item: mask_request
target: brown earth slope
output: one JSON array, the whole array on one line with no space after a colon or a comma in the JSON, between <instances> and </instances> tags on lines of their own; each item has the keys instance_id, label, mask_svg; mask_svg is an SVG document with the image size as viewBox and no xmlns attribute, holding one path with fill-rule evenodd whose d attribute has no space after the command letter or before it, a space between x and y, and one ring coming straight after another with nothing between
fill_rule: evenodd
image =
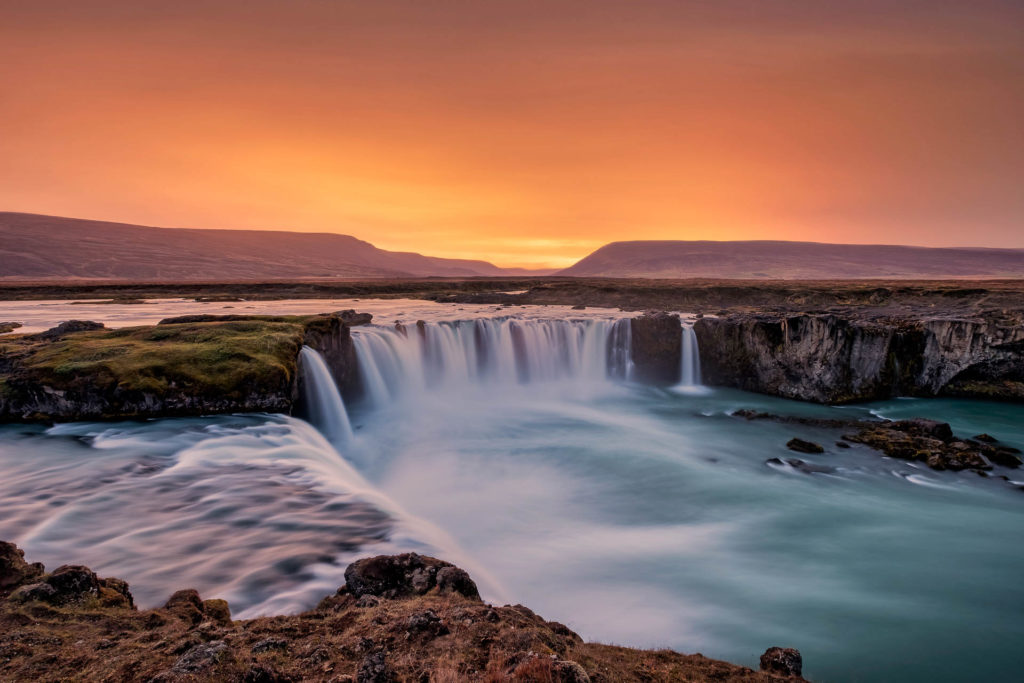
<instances>
[{"instance_id":1,"label":"brown earth slope","mask_svg":"<svg viewBox=\"0 0 1024 683\"><path fill-rule=\"evenodd\" d=\"M26 564L21 549L0 541L0 679L7 681L105 681L282 683L304 681L343 683L455 683L459 681L556 683L694 681L774 681L799 671L798 652L773 648L761 662L775 673L760 672L695 655L685 655L667 650L648 651L586 643L564 625L545 620L522 605L493 607L479 599L475 584L465 572L445 562L414 554L368 558L348 566L345 585L314 609L301 614L234 621L224 600L204 600L193 590L176 591L162 608L138 611L125 581L98 577L85 566L62 566L47 574L41 564ZM786 680L803 681L795 674Z\"/></svg>"}]
</instances>

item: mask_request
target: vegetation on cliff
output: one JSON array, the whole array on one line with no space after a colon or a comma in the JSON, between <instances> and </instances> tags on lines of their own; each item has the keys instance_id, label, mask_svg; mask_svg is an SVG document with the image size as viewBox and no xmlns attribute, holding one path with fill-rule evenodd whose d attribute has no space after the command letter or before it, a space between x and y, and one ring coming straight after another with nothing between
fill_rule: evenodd
<instances>
[{"instance_id":1,"label":"vegetation on cliff","mask_svg":"<svg viewBox=\"0 0 1024 683\"><path fill-rule=\"evenodd\" d=\"M648 651L588 643L564 625L547 621L522 605L495 607L481 601L469 574L446 562L412 553L359 560L346 570L346 584L307 613L234 621L224 600L203 600L195 590L177 590L160 609L137 610L126 582L99 578L85 566L63 566L48 574L42 564L28 564L16 545L0 541L0 678L7 680L127 681L219 681L269 683L308 681L371 683L483 681L489 683L523 682L570 683L645 681L752 681L799 680L801 662L797 651L771 647L762 658L762 673L698 655L685 655L667 650Z\"/></svg>"},{"instance_id":2,"label":"vegetation on cliff","mask_svg":"<svg viewBox=\"0 0 1024 683\"><path fill-rule=\"evenodd\" d=\"M0 337L0 419L76 419L210 413L246 410L289 411L294 393L298 352L308 335L323 337L342 326L333 316L229 316L221 318L195 316L166 321L160 325L109 330L87 321L70 321L41 334Z\"/></svg>"}]
</instances>

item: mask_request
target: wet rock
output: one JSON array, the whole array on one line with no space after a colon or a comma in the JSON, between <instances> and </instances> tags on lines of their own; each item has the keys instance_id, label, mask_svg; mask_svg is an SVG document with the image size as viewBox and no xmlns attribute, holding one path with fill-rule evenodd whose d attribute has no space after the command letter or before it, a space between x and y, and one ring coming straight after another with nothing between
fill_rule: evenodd
<instances>
[{"instance_id":1,"label":"wet rock","mask_svg":"<svg viewBox=\"0 0 1024 683\"><path fill-rule=\"evenodd\" d=\"M773 647L765 651L760 658L760 669L769 673L786 676L802 676L802 657L798 649Z\"/></svg>"},{"instance_id":2,"label":"wet rock","mask_svg":"<svg viewBox=\"0 0 1024 683\"><path fill-rule=\"evenodd\" d=\"M400 321L396 321L394 325L394 329L400 334L404 337L408 337L408 331L406 326Z\"/></svg>"},{"instance_id":3,"label":"wet rock","mask_svg":"<svg viewBox=\"0 0 1024 683\"><path fill-rule=\"evenodd\" d=\"M388 665L385 652L381 651L369 655L364 658L359 665L356 677L357 683L395 683L396 677Z\"/></svg>"},{"instance_id":4,"label":"wet rock","mask_svg":"<svg viewBox=\"0 0 1024 683\"><path fill-rule=\"evenodd\" d=\"M225 660L230 655L230 649L224 641L218 640L196 645L183 654L175 663L172 668L172 672L178 674L197 674Z\"/></svg>"},{"instance_id":5,"label":"wet rock","mask_svg":"<svg viewBox=\"0 0 1024 683\"><path fill-rule=\"evenodd\" d=\"M784 467L787 465L797 470L806 474L831 474L837 471L834 467L818 465L794 458L785 460L778 458L772 458L765 461L768 465L780 467Z\"/></svg>"},{"instance_id":6,"label":"wet rock","mask_svg":"<svg viewBox=\"0 0 1024 683\"><path fill-rule=\"evenodd\" d=\"M345 572L346 585L351 594L357 597L368 595L391 598L424 594L436 587L446 592L457 593L469 598L479 600L479 593L475 584L463 570L446 573L442 578L443 586L439 585L438 575L445 568L459 569L444 561L414 553L406 553L401 555L381 556L361 559L349 565Z\"/></svg>"},{"instance_id":7,"label":"wet rock","mask_svg":"<svg viewBox=\"0 0 1024 683\"><path fill-rule=\"evenodd\" d=\"M986 443L993 444L998 442L998 440L990 435L986 433L982 433L972 437L974 440L979 441Z\"/></svg>"},{"instance_id":8,"label":"wet rock","mask_svg":"<svg viewBox=\"0 0 1024 683\"><path fill-rule=\"evenodd\" d=\"M169 613L185 622L192 624L198 624L202 620L204 607L203 602L198 593L195 589L184 589L176 592L170 597L164 607Z\"/></svg>"},{"instance_id":9,"label":"wet rock","mask_svg":"<svg viewBox=\"0 0 1024 683\"><path fill-rule=\"evenodd\" d=\"M571 310L585 310L586 306L582 304L578 304L571 307Z\"/></svg>"},{"instance_id":10,"label":"wet rock","mask_svg":"<svg viewBox=\"0 0 1024 683\"><path fill-rule=\"evenodd\" d=\"M411 635L425 634L434 637L440 636L449 633L449 629L440 618L433 610L427 610L411 615L407 621L407 633Z\"/></svg>"},{"instance_id":11,"label":"wet rock","mask_svg":"<svg viewBox=\"0 0 1024 683\"><path fill-rule=\"evenodd\" d=\"M852 448L850 444L844 441L838 441L834 444L840 448L847 449Z\"/></svg>"},{"instance_id":12,"label":"wet rock","mask_svg":"<svg viewBox=\"0 0 1024 683\"><path fill-rule=\"evenodd\" d=\"M203 613L206 618L219 625L226 626L230 626L232 622L229 604L224 599L209 599L203 601L202 606Z\"/></svg>"},{"instance_id":13,"label":"wet rock","mask_svg":"<svg viewBox=\"0 0 1024 683\"><path fill-rule=\"evenodd\" d=\"M891 429L917 435L931 437L943 441L950 441L954 436L951 428L948 423L922 418L914 418L914 419L895 422L887 426Z\"/></svg>"},{"instance_id":14,"label":"wet rock","mask_svg":"<svg viewBox=\"0 0 1024 683\"><path fill-rule=\"evenodd\" d=\"M786 446L791 450L803 453L811 454L824 453L824 448L819 444L794 437L791 440L787 442Z\"/></svg>"},{"instance_id":15,"label":"wet rock","mask_svg":"<svg viewBox=\"0 0 1024 683\"><path fill-rule=\"evenodd\" d=\"M678 383L680 376L681 348L682 340L681 325L679 315L663 312L650 312L631 320L631 339L632 359L634 363L633 376L637 381L657 385L672 385Z\"/></svg>"},{"instance_id":16,"label":"wet rock","mask_svg":"<svg viewBox=\"0 0 1024 683\"><path fill-rule=\"evenodd\" d=\"M24 551L11 542L0 541L0 592L4 592L20 585L34 580L43 575L45 567L40 563L27 563L24 559Z\"/></svg>"}]
</instances>

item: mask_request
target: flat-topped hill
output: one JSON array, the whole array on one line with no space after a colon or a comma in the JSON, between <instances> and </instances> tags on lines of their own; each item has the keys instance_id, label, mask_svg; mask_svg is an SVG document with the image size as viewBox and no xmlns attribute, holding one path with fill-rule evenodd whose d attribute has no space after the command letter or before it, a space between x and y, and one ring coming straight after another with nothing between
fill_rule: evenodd
<instances>
[{"instance_id":1,"label":"flat-topped hill","mask_svg":"<svg viewBox=\"0 0 1024 683\"><path fill-rule=\"evenodd\" d=\"M627 241L608 244L558 274L579 277L660 278L818 279L854 279L1001 278L1024 277L1024 249L952 248L935 248L889 245L865 245L778 241Z\"/></svg>"},{"instance_id":2,"label":"flat-topped hill","mask_svg":"<svg viewBox=\"0 0 1024 683\"><path fill-rule=\"evenodd\" d=\"M403 277L503 275L506 271L487 262L429 257L415 253L386 251L357 238L342 234L277 231L165 228L21 213L0 212L0 279L62 279L81 278L161 281L232 280L325 278L399 278Z\"/></svg>"}]
</instances>

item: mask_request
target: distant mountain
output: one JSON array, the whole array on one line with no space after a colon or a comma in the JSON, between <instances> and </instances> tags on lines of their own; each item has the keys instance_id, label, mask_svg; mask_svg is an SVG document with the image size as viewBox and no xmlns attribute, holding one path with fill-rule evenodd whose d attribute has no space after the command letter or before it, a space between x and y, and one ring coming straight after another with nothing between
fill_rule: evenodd
<instances>
[{"instance_id":1,"label":"distant mountain","mask_svg":"<svg viewBox=\"0 0 1024 683\"><path fill-rule=\"evenodd\" d=\"M435 258L413 253L385 251L354 237L339 234L272 231L164 228L0 211L0 279L63 279L74 278L160 281L334 278L393 278L439 276L459 277L520 275L523 269L503 269L484 261Z\"/></svg>"},{"instance_id":2,"label":"distant mountain","mask_svg":"<svg viewBox=\"0 0 1024 683\"><path fill-rule=\"evenodd\" d=\"M610 243L557 274L565 276L596 277L786 279L849 279L872 278L908 279L949 278L1024 278L1024 249L952 248L933 248L885 245L857 245L776 241L632 241Z\"/></svg>"}]
</instances>

